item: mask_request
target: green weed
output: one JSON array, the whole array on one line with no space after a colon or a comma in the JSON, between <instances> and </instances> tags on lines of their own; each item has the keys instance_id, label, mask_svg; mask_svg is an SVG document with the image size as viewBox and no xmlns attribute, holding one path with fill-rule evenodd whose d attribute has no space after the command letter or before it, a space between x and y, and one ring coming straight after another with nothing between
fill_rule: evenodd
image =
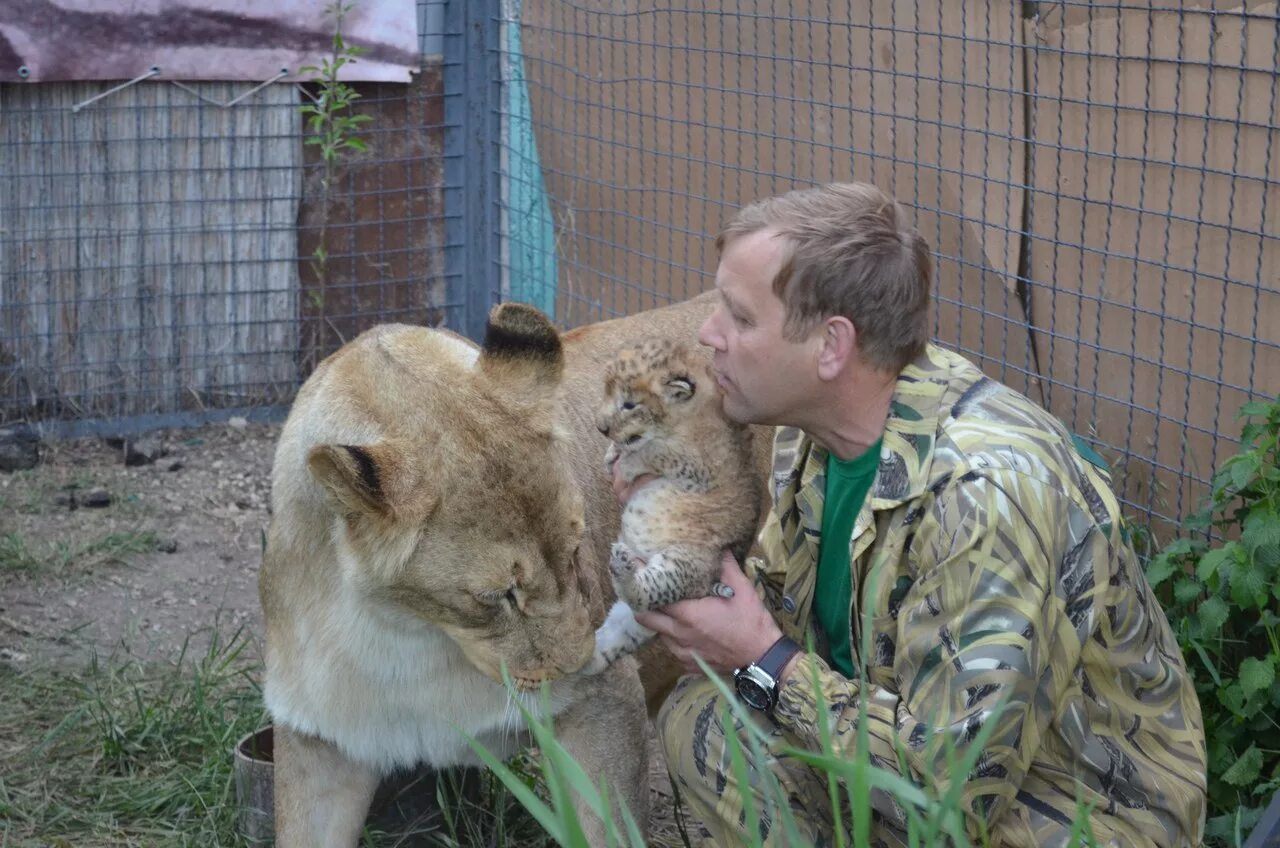
<instances>
[{"instance_id":1,"label":"green weed","mask_svg":"<svg viewBox=\"0 0 1280 848\"><path fill-rule=\"evenodd\" d=\"M973 838L963 798L964 781L920 785L904 775L878 767L870 761L868 706L865 686L859 701L858 740L851 757L834 749L828 712L816 674L813 683L820 720L820 751L784 747L782 755L806 762L828 777L830 808L825 812L833 818L837 848L869 848L872 844L873 796L888 797L903 811L907 826L907 844L921 848L966 848L990 845L984 832ZM610 798L607 786L595 784L558 741L551 722L538 717L515 698L515 688L508 677L507 686L522 713L541 755L538 779L544 791L536 791L527 780L471 739L470 745L558 845L568 848L587 848L582 823L573 807L579 797L605 822L609 845L643 848L645 841L625 805ZM743 796L746 845L763 848L761 821L769 820L772 831L784 834L784 843L802 848L808 844L790 807L786 791L770 768L756 768L748 778L749 764L764 762L767 736L729 687L704 665L702 669L718 688L727 708L721 718L723 727L737 727L739 732L726 735L730 764L738 786L753 786L764 799L758 809L750 792ZM939 736L949 760L951 774L970 775L998 724L999 705L963 752L955 751L950 736ZM1071 848L1091 848L1096 844L1089 826L1089 808L1079 804ZM861 657L870 655L870 620L865 619Z\"/></svg>"},{"instance_id":2,"label":"green weed","mask_svg":"<svg viewBox=\"0 0 1280 848\"><path fill-rule=\"evenodd\" d=\"M31 543L19 532L0 533L0 574L43 574L62 575L73 569L87 570L98 566L127 564L134 557L156 551L161 541L154 532L149 530L132 529L107 533L84 540L72 541L55 540L43 543Z\"/></svg>"},{"instance_id":3,"label":"green weed","mask_svg":"<svg viewBox=\"0 0 1280 848\"><path fill-rule=\"evenodd\" d=\"M1209 839L1218 844L1235 844L1238 830L1249 832L1274 792L1280 791L1280 748L1262 740L1280 738L1280 576L1280 398L1271 401L1245 404L1236 417L1244 419L1239 451L1213 476L1210 493L1200 509L1183 523L1194 535L1175 540L1150 562L1147 571L1149 582L1156 587L1183 651L1200 698L1209 756Z\"/></svg>"},{"instance_id":4,"label":"green weed","mask_svg":"<svg viewBox=\"0 0 1280 848\"><path fill-rule=\"evenodd\" d=\"M231 780L231 749L239 738L265 721L255 677L257 661L247 656L248 641L240 632L224 639L215 633L202 656L188 656L184 650L171 664L155 665L94 659L84 670L74 673L48 668L18 669L0 664L0 782L0 830L5 845L147 846L236 845L234 793Z\"/></svg>"}]
</instances>

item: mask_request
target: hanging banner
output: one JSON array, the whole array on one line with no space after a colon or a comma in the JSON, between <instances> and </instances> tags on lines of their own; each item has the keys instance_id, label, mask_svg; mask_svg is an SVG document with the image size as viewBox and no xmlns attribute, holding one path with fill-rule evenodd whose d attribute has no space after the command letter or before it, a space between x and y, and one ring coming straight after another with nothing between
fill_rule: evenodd
<instances>
[{"instance_id":1,"label":"hanging banner","mask_svg":"<svg viewBox=\"0 0 1280 848\"><path fill-rule=\"evenodd\" d=\"M332 0L43 0L0 0L0 81L130 80L140 77L175 80L303 80L314 75L299 70L308 65L317 66L332 53L336 11ZM416 0L346 0L347 9L342 21L343 41L365 51L341 69L340 78L351 81L407 82L420 65Z\"/></svg>"}]
</instances>

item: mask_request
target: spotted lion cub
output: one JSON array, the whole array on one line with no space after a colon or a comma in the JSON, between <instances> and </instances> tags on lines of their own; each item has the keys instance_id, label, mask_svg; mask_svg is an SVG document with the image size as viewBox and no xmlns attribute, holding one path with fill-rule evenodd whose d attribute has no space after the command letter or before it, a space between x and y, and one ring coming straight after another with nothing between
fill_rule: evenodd
<instances>
[{"instance_id":1,"label":"spotted lion cub","mask_svg":"<svg viewBox=\"0 0 1280 848\"><path fill-rule=\"evenodd\" d=\"M596 635L596 653L583 671L597 673L652 638L654 633L636 622L632 611L645 611L681 600L715 594L729 597L733 591L719 582L721 552L728 547L741 561L753 541L762 490L754 476L749 429L724 417L717 380L705 359L686 346L665 341L650 341L620 351L605 371L605 396L597 417L597 427L611 442L606 454L606 467L616 466L621 479L629 483L646 474L656 475L633 494L622 511L619 539L612 547L610 569L618 599Z\"/></svg>"}]
</instances>

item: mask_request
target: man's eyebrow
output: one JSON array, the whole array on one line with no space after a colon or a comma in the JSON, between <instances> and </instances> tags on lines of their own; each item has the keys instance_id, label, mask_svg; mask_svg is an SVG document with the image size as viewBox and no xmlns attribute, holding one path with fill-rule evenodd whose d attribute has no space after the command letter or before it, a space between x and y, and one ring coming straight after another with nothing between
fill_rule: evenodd
<instances>
[{"instance_id":1,"label":"man's eyebrow","mask_svg":"<svg viewBox=\"0 0 1280 848\"><path fill-rule=\"evenodd\" d=\"M740 312L744 311L740 305L722 288L717 287L716 291L717 291L722 301L731 311Z\"/></svg>"}]
</instances>

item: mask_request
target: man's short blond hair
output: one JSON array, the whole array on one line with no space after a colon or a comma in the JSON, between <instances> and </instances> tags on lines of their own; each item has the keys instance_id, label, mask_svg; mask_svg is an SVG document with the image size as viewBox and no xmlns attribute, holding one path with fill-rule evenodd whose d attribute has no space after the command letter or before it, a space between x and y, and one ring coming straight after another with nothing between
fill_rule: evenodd
<instances>
[{"instance_id":1,"label":"man's short blond hair","mask_svg":"<svg viewBox=\"0 0 1280 848\"><path fill-rule=\"evenodd\" d=\"M763 230L775 231L786 243L786 253L772 289L785 306L784 336L793 341L806 337L824 318L839 315L850 319L857 333L858 348L865 362L875 368L896 373L922 353L930 337L929 308L932 274L929 244L906 221L897 202L871 184L855 182L798 190L756 202L738 211L717 238L716 245L721 254L738 238Z\"/></svg>"}]
</instances>

